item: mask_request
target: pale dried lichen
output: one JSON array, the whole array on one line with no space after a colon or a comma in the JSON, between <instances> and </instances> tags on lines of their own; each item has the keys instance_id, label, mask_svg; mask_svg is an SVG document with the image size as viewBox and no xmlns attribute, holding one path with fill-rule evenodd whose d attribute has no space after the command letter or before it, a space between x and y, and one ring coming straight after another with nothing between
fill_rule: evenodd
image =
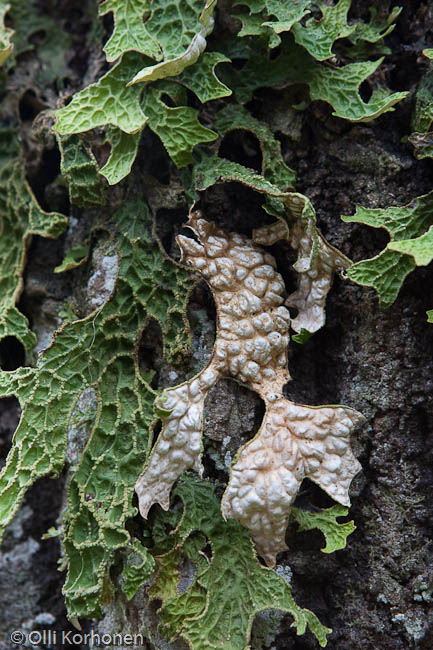
<instances>
[{"instance_id":1,"label":"pale dried lichen","mask_svg":"<svg viewBox=\"0 0 433 650\"><path fill-rule=\"evenodd\" d=\"M300 333L304 330L313 333L319 330L325 323L325 304L327 296L332 284L334 274L336 270L345 270L350 264L350 260L326 241L316 226L315 212L309 200L304 195L297 193L282 195L290 228L281 218L272 225L254 230L252 239L255 243L269 246L281 240L287 240L294 249L298 251L298 258L293 267L298 274L298 289L286 299L285 304L290 307L295 307L298 311L297 317L292 320L291 327L294 331Z\"/></svg>"},{"instance_id":2,"label":"pale dried lichen","mask_svg":"<svg viewBox=\"0 0 433 650\"><path fill-rule=\"evenodd\" d=\"M236 518L249 529L260 553L268 564L275 564L275 553L286 548L284 539L290 507L296 497L302 480L307 477L316 483L335 500L343 505L350 505L348 491L352 478L360 469L360 465L353 455L350 447L349 434L351 429L361 416L355 411L342 407L309 407L292 403L279 394L272 402L268 402L265 417L258 436L241 450L236 463L232 468L232 475L223 499L222 510L226 517Z\"/></svg>"},{"instance_id":3,"label":"pale dried lichen","mask_svg":"<svg viewBox=\"0 0 433 650\"><path fill-rule=\"evenodd\" d=\"M201 475L202 427L204 401L209 389L222 377L232 377L248 385L262 397L266 406L264 420L256 437L239 450L222 503L223 516L237 519L249 529L260 554L270 566L274 564L276 553L286 548L284 537L291 506L303 479L308 476L340 504L350 504L348 491L351 480L361 467L352 453L349 440L350 431L363 417L355 411L341 406L309 407L290 402L282 394L283 387L290 378L287 366L287 348L289 340L290 314L283 304L284 281L276 269L275 259L244 236L234 233L227 234L202 218L200 212L192 212L188 224L200 241L183 236L177 238L182 254L182 261L201 273L212 289L217 309L217 338L212 357L207 367L193 379L179 386L165 390L159 401L163 424L161 433L150 455L147 465L136 485L141 515L146 518L152 504L157 503L168 510L171 487L184 470L193 469ZM270 243L274 237L284 235L280 221L276 227L254 233L264 243ZM321 261L315 268L319 273L325 262ZM331 277L326 268L322 277Z\"/></svg>"}]
</instances>

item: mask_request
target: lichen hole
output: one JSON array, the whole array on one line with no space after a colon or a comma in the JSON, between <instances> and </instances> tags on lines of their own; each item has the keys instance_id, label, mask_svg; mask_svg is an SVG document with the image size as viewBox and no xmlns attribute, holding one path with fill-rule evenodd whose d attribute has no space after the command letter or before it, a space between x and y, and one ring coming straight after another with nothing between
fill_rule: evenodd
<instances>
[{"instance_id":1,"label":"lichen hole","mask_svg":"<svg viewBox=\"0 0 433 650\"><path fill-rule=\"evenodd\" d=\"M191 336L191 352L190 367L188 370L185 368L179 369L186 373L184 379L188 379L206 367L212 356L216 335L216 305L211 291L205 281L199 281L195 286L190 294L187 306L187 318L189 323Z\"/></svg>"},{"instance_id":2,"label":"lichen hole","mask_svg":"<svg viewBox=\"0 0 433 650\"><path fill-rule=\"evenodd\" d=\"M164 208L158 209L155 220L155 230L156 236L167 255L176 261L180 261L180 249L176 242L176 236L181 233L192 238L192 231L189 229L183 231L185 225L188 219L188 211L186 206L176 209L170 209Z\"/></svg>"},{"instance_id":3,"label":"lichen hole","mask_svg":"<svg viewBox=\"0 0 433 650\"><path fill-rule=\"evenodd\" d=\"M263 207L265 197L258 192L237 182L229 182L216 184L201 192L199 201L196 207L202 211L206 220L215 222L216 225L227 233L232 232L243 234L251 238L252 230L275 222L275 217L267 214Z\"/></svg>"},{"instance_id":4,"label":"lichen hole","mask_svg":"<svg viewBox=\"0 0 433 650\"><path fill-rule=\"evenodd\" d=\"M0 471L5 464L7 454L8 454L11 444L13 435L18 425L21 415L21 409L18 399L14 397L0 398Z\"/></svg>"},{"instance_id":5,"label":"lichen hole","mask_svg":"<svg viewBox=\"0 0 433 650\"><path fill-rule=\"evenodd\" d=\"M140 373L149 381L151 388L158 389L160 376L164 364L163 351L163 338L161 328L159 322L154 318L149 318L144 327L138 343L138 364Z\"/></svg>"},{"instance_id":6,"label":"lichen hole","mask_svg":"<svg viewBox=\"0 0 433 650\"><path fill-rule=\"evenodd\" d=\"M0 342L0 368L5 371L12 371L25 365L25 350L23 345L15 336L5 336Z\"/></svg>"},{"instance_id":7,"label":"lichen hole","mask_svg":"<svg viewBox=\"0 0 433 650\"><path fill-rule=\"evenodd\" d=\"M222 157L252 169L260 173L262 169L262 153L259 140L253 133L245 129L237 129L228 132L224 137L219 148L219 155Z\"/></svg>"},{"instance_id":8,"label":"lichen hole","mask_svg":"<svg viewBox=\"0 0 433 650\"><path fill-rule=\"evenodd\" d=\"M161 419L158 419L157 421L152 424L150 428L151 442L151 450L154 447L158 439L160 433L162 429L162 423Z\"/></svg>"}]
</instances>

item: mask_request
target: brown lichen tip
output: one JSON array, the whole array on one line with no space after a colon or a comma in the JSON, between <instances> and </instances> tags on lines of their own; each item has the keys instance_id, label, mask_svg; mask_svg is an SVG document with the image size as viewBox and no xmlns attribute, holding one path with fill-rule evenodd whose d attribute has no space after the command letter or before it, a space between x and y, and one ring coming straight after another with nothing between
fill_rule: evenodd
<instances>
[{"instance_id":1,"label":"brown lichen tip","mask_svg":"<svg viewBox=\"0 0 433 650\"><path fill-rule=\"evenodd\" d=\"M342 407L309 407L296 404L280 397L267 404L267 411L259 434L241 450L233 467L229 484L223 498L222 511L225 517L236 518L249 529L260 554L269 566L274 566L277 551L286 550L285 535L291 505L296 497L302 480L307 477L316 483L334 499L343 505L350 505L348 491L352 478L362 468L350 449L349 432L363 418L354 410Z\"/></svg>"},{"instance_id":2,"label":"brown lichen tip","mask_svg":"<svg viewBox=\"0 0 433 650\"><path fill-rule=\"evenodd\" d=\"M261 555L268 564L274 564L276 553L286 548L284 537L290 510L303 478L308 477L319 485L339 503L349 504L348 490L351 480L361 467L350 450L349 432L363 417L355 411L340 406L310 407L295 404L282 397L283 386L290 378L287 366L287 350L290 322L288 310L283 306L284 283L276 268L275 260L244 236L234 233L227 234L203 219L201 213L193 211L187 224L195 233L199 241L183 236L177 238L182 254L182 261L201 273L212 289L217 309L217 338L212 357L207 367L195 377L181 385L164 391L159 404L167 415L162 415L162 430L136 486L141 514L145 518L152 504L157 502L168 510L171 487L184 470L191 468L202 474L201 441L204 400L211 387L222 377L233 377L248 385L262 397L266 405L266 413L261 429L254 439L240 449L223 499L222 510L225 517L236 518L249 529ZM269 237L284 234L280 225L277 233L269 230Z\"/></svg>"},{"instance_id":3,"label":"brown lichen tip","mask_svg":"<svg viewBox=\"0 0 433 650\"><path fill-rule=\"evenodd\" d=\"M281 216L274 224L257 229L253 231L253 239L255 243L269 246L281 240L287 240L293 249L298 250L298 258L293 267L298 274L298 289L288 297L285 304L298 310L298 315L291 321L291 328L299 333L304 329L311 333L318 331L325 324L325 306L327 295L331 287L335 272L345 270L350 264L350 260L325 240L316 225L315 211L307 197L298 193L288 193L284 198L287 219L291 229Z\"/></svg>"}]
</instances>

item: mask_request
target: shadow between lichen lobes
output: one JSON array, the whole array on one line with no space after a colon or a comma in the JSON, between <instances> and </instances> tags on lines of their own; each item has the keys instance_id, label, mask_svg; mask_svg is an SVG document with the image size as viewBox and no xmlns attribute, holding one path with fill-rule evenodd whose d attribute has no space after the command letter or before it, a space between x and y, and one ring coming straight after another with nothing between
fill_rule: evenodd
<instances>
[{"instance_id":1,"label":"shadow between lichen lobes","mask_svg":"<svg viewBox=\"0 0 433 650\"><path fill-rule=\"evenodd\" d=\"M0 390L3 396L16 395L23 411L5 467L0 476L0 524L2 529L11 521L27 488L41 476L60 471L64 463L67 431L78 399L86 388L94 388L97 404L93 421L89 422L89 440L69 486L67 508L63 518L65 557L63 567L68 570L64 590L69 616L73 618L100 616L102 603L109 590L108 569L116 549L131 545L124 523L137 512L132 504L134 483L144 463L147 450L149 425L154 418L153 403L155 394L149 385L150 375L140 371L137 361L139 333L149 316L158 320L164 335L167 355L174 355L188 346L188 333L184 314L187 298L195 281L192 275L167 259L152 238L150 213L146 205L140 200L127 202L112 218L117 234L113 234L120 260L114 294L99 309L83 319L64 325L56 334L51 345L38 358L36 367L0 373Z\"/></svg>"}]
</instances>

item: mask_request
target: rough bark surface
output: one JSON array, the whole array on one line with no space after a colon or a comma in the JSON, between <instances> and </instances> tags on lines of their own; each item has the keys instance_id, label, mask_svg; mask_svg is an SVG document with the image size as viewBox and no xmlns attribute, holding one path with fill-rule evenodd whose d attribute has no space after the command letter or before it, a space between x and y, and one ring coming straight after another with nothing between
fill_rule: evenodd
<instances>
[{"instance_id":1,"label":"rough bark surface","mask_svg":"<svg viewBox=\"0 0 433 650\"><path fill-rule=\"evenodd\" d=\"M287 398L307 405L344 404L362 412L367 421L352 438L353 450L364 468L353 483L351 516L358 527L345 549L327 556L319 551L324 542L319 532L308 532L287 540L290 550L279 556L279 563L293 574L293 593L298 603L313 610L332 631L327 647L331 650L427 650L433 646L433 505L430 497L433 480L433 325L426 323L425 310L432 308L433 269L417 269L406 282L395 304L386 311L380 310L374 291L337 278L328 298L326 326L304 345L289 344L289 369L293 379L285 388ZM340 214L352 214L358 203L370 208L404 204L432 188L433 170L431 161L417 161L403 138L409 131L411 96L395 111L365 125L351 125L331 116L328 105L315 103L300 117L284 110L284 92L260 91L254 101L254 114L280 126L285 162L298 172L297 189L309 197L317 210L319 226L329 242L355 261L377 254L386 240L382 232L341 221ZM13 648L8 636L13 629L68 629L61 592L64 575L56 570L60 547L55 539L41 540L41 535L54 524L61 511L65 476L60 479L43 479L34 486L9 529L0 556L0 650ZM264 413L263 403L256 394L228 379L215 385L206 402L204 463L207 476L227 483L229 465L238 447L255 435ZM68 295L79 301L83 277L80 270L53 277L52 268L61 261L64 239L51 241L35 238L28 256L25 287L20 306L40 336L54 330L56 307ZM180 367L170 367L163 361L159 329L151 324L144 333L141 348L142 363L157 370L158 387L174 385L197 372L208 361L214 341L215 313L209 291L200 283L189 300L189 315L193 336L193 356ZM420 75L419 52L433 32L433 16L426 2L403 2L404 10L389 41L394 53L389 73L393 89L415 91ZM234 183L213 187L202 194L200 206L207 218L215 220L220 227L248 234L266 220L258 195ZM187 206L178 200L175 174L167 179L167 158L160 144L149 136L141 146L136 169L143 167L167 183L164 208L159 209L162 242L175 255L174 238L187 218ZM151 632L146 648L181 650L185 643L168 644L157 634L156 604L148 608L142 588L130 604L118 594L102 620L85 624L101 632L139 632L144 622ZM44 145L25 139L28 150L28 177L44 208L53 210L66 203L66 195L49 184L59 170L53 141ZM255 618L251 650L313 650L318 645L310 634L298 638L290 625L290 617L270 612ZM93 53L80 47L80 33L90 29L81 3L68 0L58 3L73 27L74 51L70 53L77 75L97 76L101 65ZM260 163L260 148L255 140L227 137L223 145L225 156L253 168ZM0 455L5 459L19 415L17 403L11 399L0 400ZM25 85L17 84L11 92L16 106L21 102L22 134L29 133L31 123L38 113L38 104L29 104ZM294 256L282 244L271 247L290 294L296 281L289 268ZM313 484L305 480L297 502L307 498L320 507L331 505L331 500ZM3 368L10 369L23 363L19 346L1 344ZM31 58L23 59L16 76L31 75ZM82 227L87 228L96 217L91 211L80 215ZM155 205L161 204L159 187L149 187ZM132 180L141 192L144 183L137 170ZM149 165L146 149L150 145L156 154Z\"/></svg>"}]
</instances>

